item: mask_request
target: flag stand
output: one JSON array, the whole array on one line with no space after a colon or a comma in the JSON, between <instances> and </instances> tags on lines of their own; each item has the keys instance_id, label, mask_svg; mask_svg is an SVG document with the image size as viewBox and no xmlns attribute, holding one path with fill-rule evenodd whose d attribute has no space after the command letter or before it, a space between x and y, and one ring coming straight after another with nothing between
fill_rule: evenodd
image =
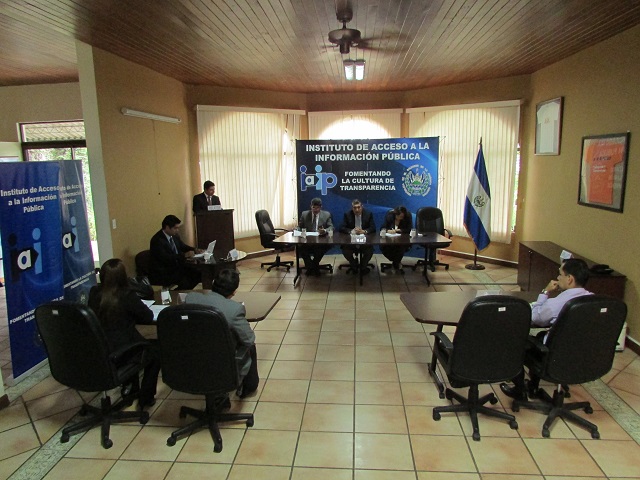
<instances>
[{"instance_id":1,"label":"flag stand","mask_svg":"<svg viewBox=\"0 0 640 480\"><path fill-rule=\"evenodd\" d=\"M465 268L471 270L481 270L485 269L485 266L477 263L477 249L474 249L474 263L465 265Z\"/></svg>"}]
</instances>

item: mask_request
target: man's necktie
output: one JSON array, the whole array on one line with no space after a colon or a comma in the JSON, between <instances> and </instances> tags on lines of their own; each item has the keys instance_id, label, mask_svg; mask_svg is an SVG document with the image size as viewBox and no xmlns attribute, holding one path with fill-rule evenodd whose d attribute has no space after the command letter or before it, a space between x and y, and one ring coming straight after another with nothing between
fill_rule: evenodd
<instances>
[{"instance_id":1,"label":"man's necktie","mask_svg":"<svg viewBox=\"0 0 640 480\"><path fill-rule=\"evenodd\" d=\"M355 228L362 228L361 220L361 216L360 215L356 215L355 220Z\"/></svg>"},{"instance_id":2,"label":"man's necktie","mask_svg":"<svg viewBox=\"0 0 640 480\"><path fill-rule=\"evenodd\" d=\"M212 205L212 198L211 196L207 196L207 201L208 205Z\"/></svg>"},{"instance_id":3,"label":"man's necktie","mask_svg":"<svg viewBox=\"0 0 640 480\"><path fill-rule=\"evenodd\" d=\"M318 216L316 215L314 215L313 224L313 231L317 231L318 230L317 219L318 221Z\"/></svg>"},{"instance_id":4,"label":"man's necktie","mask_svg":"<svg viewBox=\"0 0 640 480\"><path fill-rule=\"evenodd\" d=\"M173 237L170 237L169 241L172 249L173 253L177 254L178 252L176 246L174 242Z\"/></svg>"}]
</instances>

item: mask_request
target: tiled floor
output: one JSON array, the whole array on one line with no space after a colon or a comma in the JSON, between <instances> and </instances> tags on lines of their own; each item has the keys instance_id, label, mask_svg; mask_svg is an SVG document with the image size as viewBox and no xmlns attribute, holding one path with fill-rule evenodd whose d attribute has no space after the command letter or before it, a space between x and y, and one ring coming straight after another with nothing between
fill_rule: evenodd
<instances>
[{"instance_id":1,"label":"tiled floor","mask_svg":"<svg viewBox=\"0 0 640 480\"><path fill-rule=\"evenodd\" d=\"M44 368L19 384L6 389L12 404L0 412L0 478L33 479L222 479L451 480L640 478L640 359L628 349L616 355L614 368L603 380L572 388L573 399L588 398L595 410L592 419L599 425L602 439L593 441L588 433L559 419L552 429L550 440L539 435L543 418L539 413L523 410L516 414L520 430L510 430L506 422L480 417L481 442L472 442L469 416L447 414L438 422L432 420L431 407L448 403L439 398L425 367L430 354L430 329L415 322L399 300L399 292L501 288L496 285L454 285L462 283L503 282L502 289L516 289L516 270L488 265L485 271L473 272L463 268L467 261L445 256L452 266L448 272L441 268L430 276L435 284L428 288L419 274L408 270L404 276L375 270L365 278L363 287L342 270L319 278L302 278L297 288L292 285L293 273L260 270L260 259L241 261L241 290L279 292L283 297L265 321L255 324L261 385L257 396L241 403L234 395L232 410L255 411L255 427L247 429L244 424L228 425L222 430L224 450L216 455L208 430L203 430L169 448L165 442L171 431L183 423L177 414L181 404L204 406L200 398L172 391L162 384L148 425L128 424L111 427L112 449L101 449L98 428L72 438L68 444L59 444L59 430L76 412L82 397L53 381ZM4 290L0 288L0 359L4 379L11 373ZM499 392L497 409L509 404ZM341 256L329 256L326 260L342 264Z\"/></svg>"}]
</instances>

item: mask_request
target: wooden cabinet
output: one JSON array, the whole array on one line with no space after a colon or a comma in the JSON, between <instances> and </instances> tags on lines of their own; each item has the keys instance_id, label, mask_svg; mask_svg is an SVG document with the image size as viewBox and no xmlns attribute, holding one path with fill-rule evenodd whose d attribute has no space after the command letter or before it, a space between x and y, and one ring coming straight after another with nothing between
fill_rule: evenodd
<instances>
[{"instance_id":1,"label":"wooden cabinet","mask_svg":"<svg viewBox=\"0 0 640 480\"><path fill-rule=\"evenodd\" d=\"M211 241L216 240L214 255L216 259L226 257L229 251L235 248L233 217L233 209L226 209L224 210L215 210L197 213L195 215L196 236L197 242L197 248L206 249Z\"/></svg>"},{"instance_id":2,"label":"wooden cabinet","mask_svg":"<svg viewBox=\"0 0 640 480\"><path fill-rule=\"evenodd\" d=\"M517 284L525 291L532 291L539 292L548 284L549 280L557 278L560 264L560 257L563 247L547 241L524 241L519 243L519 255ZM626 276L614 271L610 274L591 274L586 289L594 293L609 295L623 300ZM597 263L571 252L575 258L580 258L586 261L589 267Z\"/></svg>"}]
</instances>

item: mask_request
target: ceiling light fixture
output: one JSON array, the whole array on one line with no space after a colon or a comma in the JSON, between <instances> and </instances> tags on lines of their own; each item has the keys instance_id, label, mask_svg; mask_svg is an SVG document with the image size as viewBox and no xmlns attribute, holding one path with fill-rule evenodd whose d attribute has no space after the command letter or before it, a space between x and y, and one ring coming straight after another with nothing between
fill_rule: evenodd
<instances>
[{"instance_id":1,"label":"ceiling light fixture","mask_svg":"<svg viewBox=\"0 0 640 480\"><path fill-rule=\"evenodd\" d=\"M126 116L131 116L172 123L176 124L181 123L181 119L176 117L172 117L160 115L155 114L141 111L134 110L126 107L121 107L121 113Z\"/></svg>"},{"instance_id":2,"label":"ceiling light fixture","mask_svg":"<svg viewBox=\"0 0 640 480\"><path fill-rule=\"evenodd\" d=\"M365 60L354 60L348 59L343 61L344 68L346 80L350 81L354 80L358 81L363 80L364 76L365 64Z\"/></svg>"}]
</instances>

